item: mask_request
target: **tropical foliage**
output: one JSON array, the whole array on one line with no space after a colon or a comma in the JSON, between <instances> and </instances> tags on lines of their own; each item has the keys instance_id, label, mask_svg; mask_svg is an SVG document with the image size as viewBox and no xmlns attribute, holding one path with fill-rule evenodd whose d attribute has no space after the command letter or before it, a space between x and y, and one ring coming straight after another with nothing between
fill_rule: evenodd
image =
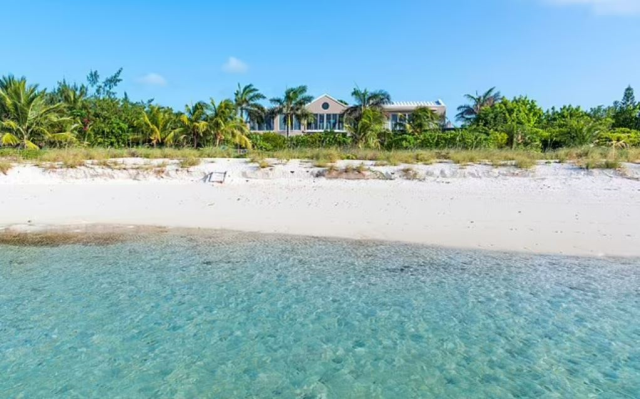
<instances>
[{"instance_id":1,"label":"tropical foliage","mask_svg":"<svg viewBox=\"0 0 640 399\"><path fill-rule=\"evenodd\" d=\"M180 129L176 125L171 110L151 105L142 115L141 124L141 128L145 135L143 139L154 147L161 145L169 145L173 144Z\"/></svg>"},{"instance_id":2,"label":"tropical foliage","mask_svg":"<svg viewBox=\"0 0 640 399\"><path fill-rule=\"evenodd\" d=\"M382 112L382 107L387 104L391 103L391 97L389 93L383 90L378 90L370 92L366 89L362 90L358 87L353 89L351 95L354 100L354 104L347 109L345 113L346 117L357 121L363 114L366 109L374 109Z\"/></svg>"},{"instance_id":3,"label":"tropical foliage","mask_svg":"<svg viewBox=\"0 0 640 399\"><path fill-rule=\"evenodd\" d=\"M189 142L194 148L198 148L198 146L204 139L210 130L210 127L207 116L208 105L203 102L198 102L190 106L185 106L185 111L179 118L181 125L179 129L181 135L181 139L185 142Z\"/></svg>"},{"instance_id":4,"label":"tropical foliage","mask_svg":"<svg viewBox=\"0 0 640 399\"><path fill-rule=\"evenodd\" d=\"M28 149L36 149L48 142L70 142L74 140L73 130L77 127L71 124L71 118L63 115L63 103L57 103L51 104L47 102L46 93L38 90L37 85L28 85L25 79L6 78L0 85L0 114L4 115L0 123L0 141L3 146L17 146Z\"/></svg>"},{"instance_id":5,"label":"tropical foliage","mask_svg":"<svg viewBox=\"0 0 640 399\"><path fill-rule=\"evenodd\" d=\"M360 148L377 148L381 145L379 141L381 133L383 133L385 122L384 114L379 110L371 108L365 108L357 119L353 117L348 118L346 129L351 136L355 145Z\"/></svg>"},{"instance_id":6,"label":"tropical foliage","mask_svg":"<svg viewBox=\"0 0 640 399\"><path fill-rule=\"evenodd\" d=\"M270 111L270 116L283 115L285 122L286 135L288 138L295 119L299 120L308 120L311 118L310 113L306 110L306 105L310 103L313 99L313 97L307 94L307 86L300 86L286 89L283 97L269 99L273 106L273 107Z\"/></svg>"},{"instance_id":7,"label":"tropical foliage","mask_svg":"<svg viewBox=\"0 0 640 399\"><path fill-rule=\"evenodd\" d=\"M443 123L442 116L438 115L433 109L423 107L418 108L407 117L403 116L395 128L400 131L410 135L419 135L425 132L430 131L438 130Z\"/></svg>"},{"instance_id":8,"label":"tropical foliage","mask_svg":"<svg viewBox=\"0 0 640 399\"><path fill-rule=\"evenodd\" d=\"M236 116L236 110L232 101L227 99L217 103L212 99L210 104L209 125L215 141L215 145L219 146L224 142L232 143L245 148L251 148L251 143L247 136L249 129L245 122Z\"/></svg>"},{"instance_id":9,"label":"tropical foliage","mask_svg":"<svg viewBox=\"0 0 640 399\"><path fill-rule=\"evenodd\" d=\"M294 148L309 148L330 147L401 150L430 149L499 149L537 151L554 151L567 147L603 148L616 153L628 151L633 147L640 147L640 106L631 87L626 88L620 100L610 105L586 109L570 105L544 110L535 100L525 96L503 97L497 89L465 96L468 103L459 107L456 117L462 124L461 128L447 128L447 119L428 108L419 108L408 115L398 114L396 126L389 126L390 115L385 114L384 106L392 101L387 91L354 88L352 92L353 101L345 113L344 132L327 132L290 136L290 131L313 121L314 117L305 107L313 100L305 85L289 88L279 97L268 100L254 85L238 85L231 99L200 101L184 107L181 111L159 105L152 100L133 101L118 89L122 79L122 69L104 78L96 71L91 71L83 85L62 80L50 92L30 83L25 79L8 76L0 77L0 146L25 150L56 147L152 148L187 147L201 151L211 151L206 147L218 147L217 151L254 148L263 151L276 151ZM278 133L250 133L250 126L268 121L279 116L286 135Z\"/></svg>"},{"instance_id":10,"label":"tropical foliage","mask_svg":"<svg viewBox=\"0 0 640 399\"><path fill-rule=\"evenodd\" d=\"M238 112L238 116L244 121L258 123L264 120L266 109L259 103L266 98L257 88L250 84L243 87L238 83L238 88L234 94L234 103Z\"/></svg>"},{"instance_id":11,"label":"tropical foliage","mask_svg":"<svg viewBox=\"0 0 640 399\"><path fill-rule=\"evenodd\" d=\"M476 91L475 95L467 94L464 96L469 102L469 104L459 106L457 110L458 112L456 119L464 123L470 123L478 116L483 109L492 107L498 103L502 98L500 92L494 87L481 94Z\"/></svg>"}]
</instances>

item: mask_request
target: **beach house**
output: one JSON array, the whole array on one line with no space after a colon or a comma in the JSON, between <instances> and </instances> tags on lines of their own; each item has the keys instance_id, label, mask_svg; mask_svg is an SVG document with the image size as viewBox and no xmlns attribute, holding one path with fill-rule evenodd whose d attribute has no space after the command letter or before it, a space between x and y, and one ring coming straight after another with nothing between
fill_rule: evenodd
<instances>
[{"instance_id":1,"label":"beach house","mask_svg":"<svg viewBox=\"0 0 640 399\"><path fill-rule=\"evenodd\" d=\"M289 135L295 135L327 131L345 132L345 119L344 114L349 106L327 94L324 94L313 101L306 106L307 109L313 116L310 121L303 123L295 118L294 119ZM394 102L383 106L383 110L387 119L387 128L393 130L401 120L406 120L410 114L419 108L428 108L433 110L445 120L446 118L446 106L443 101L438 100L434 102ZM252 124L251 130L257 132L276 132L285 134L286 130L286 123L283 115L279 115L275 117L267 118L263 124Z\"/></svg>"}]
</instances>

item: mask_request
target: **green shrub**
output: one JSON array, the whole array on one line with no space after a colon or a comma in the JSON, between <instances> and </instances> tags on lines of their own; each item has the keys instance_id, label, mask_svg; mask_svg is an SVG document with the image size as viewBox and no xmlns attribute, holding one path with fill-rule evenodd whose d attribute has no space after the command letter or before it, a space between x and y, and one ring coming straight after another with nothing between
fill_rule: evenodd
<instances>
[{"instance_id":1,"label":"green shrub","mask_svg":"<svg viewBox=\"0 0 640 399\"><path fill-rule=\"evenodd\" d=\"M254 149L262 151L275 151L282 150L287 148L287 138L284 136L277 133L266 132L264 133L253 133L248 135L248 137L252 143Z\"/></svg>"},{"instance_id":2,"label":"green shrub","mask_svg":"<svg viewBox=\"0 0 640 399\"><path fill-rule=\"evenodd\" d=\"M630 129L622 128L618 128L605 133L601 133L598 138L597 143L598 145L610 147L616 143L623 143L624 146L632 147L636 147L640 146L640 131Z\"/></svg>"},{"instance_id":3,"label":"green shrub","mask_svg":"<svg viewBox=\"0 0 640 399\"><path fill-rule=\"evenodd\" d=\"M348 134L344 133L338 133L331 131L326 131L322 133L313 133L289 137L289 144L291 148L311 148L334 147L347 147L352 145L352 141Z\"/></svg>"},{"instance_id":4,"label":"green shrub","mask_svg":"<svg viewBox=\"0 0 640 399\"><path fill-rule=\"evenodd\" d=\"M489 139L488 143L490 148L501 149L507 148L509 136L505 133L493 131L489 134Z\"/></svg>"}]
</instances>

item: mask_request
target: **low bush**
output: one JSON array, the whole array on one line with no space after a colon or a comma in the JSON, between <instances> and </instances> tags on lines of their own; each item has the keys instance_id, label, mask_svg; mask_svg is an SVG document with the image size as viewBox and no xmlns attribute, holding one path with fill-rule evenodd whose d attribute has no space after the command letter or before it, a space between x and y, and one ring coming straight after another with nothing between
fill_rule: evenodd
<instances>
[{"instance_id":1,"label":"low bush","mask_svg":"<svg viewBox=\"0 0 640 399\"><path fill-rule=\"evenodd\" d=\"M248 137L252 143L253 149L261 151L276 151L286 149L288 146L287 138L284 136L276 133L267 132L263 133L251 133Z\"/></svg>"}]
</instances>

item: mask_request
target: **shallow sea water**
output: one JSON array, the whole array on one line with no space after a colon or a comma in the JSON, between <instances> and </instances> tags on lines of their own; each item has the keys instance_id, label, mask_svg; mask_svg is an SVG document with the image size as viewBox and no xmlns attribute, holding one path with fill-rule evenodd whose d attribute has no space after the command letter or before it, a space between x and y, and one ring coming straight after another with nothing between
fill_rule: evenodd
<instances>
[{"instance_id":1,"label":"shallow sea water","mask_svg":"<svg viewBox=\"0 0 640 399\"><path fill-rule=\"evenodd\" d=\"M323 398L640 398L640 261L520 255L444 249L389 243L348 241L218 232L204 234L172 232L163 234L143 235L107 245L13 246L0 244L0 398L53 398Z\"/></svg>"}]
</instances>

